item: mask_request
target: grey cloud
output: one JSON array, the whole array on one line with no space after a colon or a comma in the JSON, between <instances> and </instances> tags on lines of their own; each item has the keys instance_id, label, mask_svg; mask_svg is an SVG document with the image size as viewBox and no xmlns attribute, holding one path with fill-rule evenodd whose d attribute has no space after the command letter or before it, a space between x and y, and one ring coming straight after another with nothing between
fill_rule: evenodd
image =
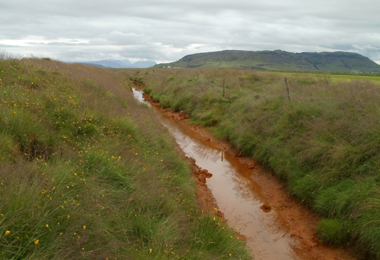
<instances>
[{"instance_id":1,"label":"grey cloud","mask_svg":"<svg viewBox=\"0 0 380 260\"><path fill-rule=\"evenodd\" d=\"M270 0L266 1L226 0L142 0L138 1L122 0L95 1L83 0L34 0L13 0L6 3L0 3L0 46L8 51L24 54L34 53L64 60L94 60L115 58L126 59L153 59L157 61L174 61L189 53L230 49L259 50L270 49L281 49L295 52L308 51L351 50L379 60L380 36L380 18L377 13L380 8L380 1L366 0L359 1L345 0L311 2L299 0ZM32 36L41 37L41 41L35 40Z\"/></svg>"}]
</instances>

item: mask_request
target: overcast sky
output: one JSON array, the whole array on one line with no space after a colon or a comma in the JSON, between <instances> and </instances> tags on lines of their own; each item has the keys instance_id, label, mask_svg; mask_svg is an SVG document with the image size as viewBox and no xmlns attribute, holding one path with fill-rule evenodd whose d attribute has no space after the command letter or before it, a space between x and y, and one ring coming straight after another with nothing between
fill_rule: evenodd
<instances>
[{"instance_id":1,"label":"overcast sky","mask_svg":"<svg viewBox=\"0 0 380 260\"><path fill-rule=\"evenodd\" d=\"M380 0L320 0L316 1L294 0L132 0L0 0L0 52L4 52L24 56L48 57L64 61L90 61L106 59L152 60L159 62L175 61L188 54L225 50L280 50L295 52L346 51L359 53L380 63Z\"/></svg>"}]
</instances>

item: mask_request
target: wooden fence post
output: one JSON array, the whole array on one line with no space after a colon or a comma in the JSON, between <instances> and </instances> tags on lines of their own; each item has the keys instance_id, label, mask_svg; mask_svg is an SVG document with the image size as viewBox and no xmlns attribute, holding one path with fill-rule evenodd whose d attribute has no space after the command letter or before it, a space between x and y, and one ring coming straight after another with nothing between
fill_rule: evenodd
<instances>
[{"instance_id":1,"label":"wooden fence post","mask_svg":"<svg viewBox=\"0 0 380 260\"><path fill-rule=\"evenodd\" d=\"M291 100L290 97L289 89L287 81L287 78L285 77L286 90L287 90L288 99Z\"/></svg>"},{"instance_id":2,"label":"wooden fence post","mask_svg":"<svg viewBox=\"0 0 380 260\"><path fill-rule=\"evenodd\" d=\"M225 95L225 79L223 79L223 98Z\"/></svg>"}]
</instances>

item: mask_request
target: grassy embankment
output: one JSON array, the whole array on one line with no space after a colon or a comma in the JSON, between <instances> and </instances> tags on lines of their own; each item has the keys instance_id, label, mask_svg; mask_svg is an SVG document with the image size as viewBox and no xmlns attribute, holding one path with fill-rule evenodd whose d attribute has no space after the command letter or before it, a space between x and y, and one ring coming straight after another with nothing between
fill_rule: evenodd
<instances>
[{"instance_id":1,"label":"grassy embankment","mask_svg":"<svg viewBox=\"0 0 380 260\"><path fill-rule=\"evenodd\" d=\"M194 123L200 123L206 126L217 124L209 129L218 137L227 139L246 155L256 158L288 184L289 191L323 217L318 226L318 233L321 239L331 244L354 245L357 251L362 253L365 259L373 258L380 259L380 118L380 85L367 80L357 81L332 81L329 75L319 74L292 74L288 76L291 101L287 97L283 75L276 73L246 70L188 69L148 69L125 71L132 78L146 83L145 91L164 106L178 110L186 110L191 116ZM225 93L223 97L223 79L225 83Z\"/></svg>"},{"instance_id":2,"label":"grassy embankment","mask_svg":"<svg viewBox=\"0 0 380 260\"><path fill-rule=\"evenodd\" d=\"M219 218L201 213L197 208L193 182L188 164L178 155L167 131L159 124L146 106L138 104L133 98L126 78L118 72L79 65L70 65L46 59L34 59L16 60L7 58L3 55L0 60L0 259L7 259L221 259L225 258L240 259L249 259L247 251L231 230Z\"/></svg>"}]
</instances>

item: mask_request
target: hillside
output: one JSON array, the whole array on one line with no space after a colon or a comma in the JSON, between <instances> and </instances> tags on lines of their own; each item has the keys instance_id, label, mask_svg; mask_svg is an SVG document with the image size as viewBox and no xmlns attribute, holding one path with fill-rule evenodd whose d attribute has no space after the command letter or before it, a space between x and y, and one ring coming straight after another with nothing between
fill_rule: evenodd
<instances>
[{"instance_id":1,"label":"hillside","mask_svg":"<svg viewBox=\"0 0 380 260\"><path fill-rule=\"evenodd\" d=\"M175 62L155 65L158 68L172 67L191 68L199 67L214 68L245 68L263 70L309 71L316 72L333 72L356 73L380 73L380 66L368 58L356 53L342 52L329 52L313 53L309 52L299 53L292 53L279 50L273 51L251 51L225 50L225 51L202 53L188 55Z\"/></svg>"},{"instance_id":2,"label":"hillside","mask_svg":"<svg viewBox=\"0 0 380 260\"><path fill-rule=\"evenodd\" d=\"M194 183L189 165L177 152L170 135L147 106L140 105L133 97L129 80L117 70L104 69L76 64L68 64L47 59L9 59L0 55L0 259L170 259L222 259L233 256L229 259L250 259L242 240L230 239L236 235L219 217L202 213L196 203Z\"/></svg>"}]
</instances>

